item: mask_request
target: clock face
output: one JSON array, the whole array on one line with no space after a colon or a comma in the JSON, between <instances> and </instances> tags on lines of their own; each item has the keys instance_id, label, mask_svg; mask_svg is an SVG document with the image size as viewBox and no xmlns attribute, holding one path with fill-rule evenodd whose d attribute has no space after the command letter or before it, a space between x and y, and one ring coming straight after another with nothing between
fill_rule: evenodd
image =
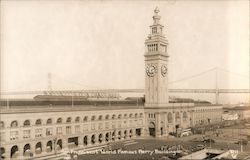
<instances>
[{"instance_id":1,"label":"clock face","mask_svg":"<svg viewBox=\"0 0 250 160\"><path fill-rule=\"evenodd\" d=\"M148 64L146 68L146 72L148 76L153 77L157 72L157 68L155 64Z\"/></svg>"},{"instance_id":2,"label":"clock face","mask_svg":"<svg viewBox=\"0 0 250 160\"><path fill-rule=\"evenodd\" d=\"M163 77L165 77L167 73L167 66L166 65L162 65L161 68L161 73Z\"/></svg>"}]
</instances>

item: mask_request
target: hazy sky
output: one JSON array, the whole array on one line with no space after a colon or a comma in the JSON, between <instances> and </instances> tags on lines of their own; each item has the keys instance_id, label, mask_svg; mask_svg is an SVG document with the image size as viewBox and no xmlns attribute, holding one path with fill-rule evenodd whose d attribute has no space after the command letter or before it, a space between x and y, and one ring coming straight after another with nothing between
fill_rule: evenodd
<instances>
[{"instance_id":1,"label":"hazy sky","mask_svg":"<svg viewBox=\"0 0 250 160\"><path fill-rule=\"evenodd\" d=\"M47 90L47 74L52 72L52 89L88 89L111 88L144 88L144 42L149 32L149 27L152 23L153 10L157 5L160 10L161 24L165 26L164 32L169 42L168 52L170 56L169 63L169 80L173 81L202 72L215 67L220 67L244 75L248 76L249 72L249 1L244 1L172 1L116 1L45 1L35 0L33 1L1 1L1 90L7 91L42 90ZM171 88L215 88L215 72L209 72L200 77L173 84ZM219 88L248 88L248 78L234 75L229 76L226 72L219 71Z\"/></svg>"}]
</instances>

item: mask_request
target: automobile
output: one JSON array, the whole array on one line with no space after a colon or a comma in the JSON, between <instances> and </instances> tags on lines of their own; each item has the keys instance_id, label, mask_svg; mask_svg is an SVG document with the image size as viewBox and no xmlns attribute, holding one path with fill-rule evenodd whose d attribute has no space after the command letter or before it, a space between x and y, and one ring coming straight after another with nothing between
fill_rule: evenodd
<instances>
[{"instance_id":1,"label":"automobile","mask_svg":"<svg viewBox=\"0 0 250 160\"><path fill-rule=\"evenodd\" d=\"M235 144L239 144L240 146L240 144L247 145L248 143L248 141L246 140L240 140L236 142L235 143Z\"/></svg>"},{"instance_id":2,"label":"automobile","mask_svg":"<svg viewBox=\"0 0 250 160\"><path fill-rule=\"evenodd\" d=\"M202 144L199 144L195 147L199 150L201 150L205 148L206 147Z\"/></svg>"},{"instance_id":3,"label":"automobile","mask_svg":"<svg viewBox=\"0 0 250 160\"><path fill-rule=\"evenodd\" d=\"M197 146L192 148L191 151L191 152L195 152L203 149L206 147L202 144L198 144Z\"/></svg>"},{"instance_id":4,"label":"automobile","mask_svg":"<svg viewBox=\"0 0 250 160\"><path fill-rule=\"evenodd\" d=\"M206 143L215 143L215 140L208 138L209 139L204 139L203 142Z\"/></svg>"}]
</instances>

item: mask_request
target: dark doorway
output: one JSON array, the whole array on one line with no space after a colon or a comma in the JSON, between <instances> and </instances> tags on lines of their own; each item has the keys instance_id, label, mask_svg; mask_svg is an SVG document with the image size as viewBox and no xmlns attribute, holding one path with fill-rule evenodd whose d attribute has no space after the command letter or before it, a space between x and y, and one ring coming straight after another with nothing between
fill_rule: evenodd
<instances>
[{"instance_id":1,"label":"dark doorway","mask_svg":"<svg viewBox=\"0 0 250 160\"><path fill-rule=\"evenodd\" d=\"M23 152L24 155L26 156L30 154L30 144L26 144L24 147Z\"/></svg>"},{"instance_id":2,"label":"dark doorway","mask_svg":"<svg viewBox=\"0 0 250 160\"><path fill-rule=\"evenodd\" d=\"M0 155L1 155L0 159L4 159L5 157L5 150L2 146L0 149Z\"/></svg>"},{"instance_id":3,"label":"dark doorway","mask_svg":"<svg viewBox=\"0 0 250 160\"><path fill-rule=\"evenodd\" d=\"M17 147L16 145L12 147L11 150L11 158L16 156L15 155L15 154L18 150L18 145Z\"/></svg>"},{"instance_id":4,"label":"dark doorway","mask_svg":"<svg viewBox=\"0 0 250 160\"><path fill-rule=\"evenodd\" d=\"M95 144L96 139L95 141L95 135L92 135L91 139L91 143L94 144Z\"/></svg>"},{"instance_id":5,"label":"dark doorway","mask_svg":"<svg viewBox=\"0 0 250 160\"><path fill-rule=\"evenodd\" d=\"M105 139L107 143L109 140L109 133L106 133Z\"/></svg>"},{"instance_id":6,"label":"dark doorway","mask_svg":"<svg viewBox=\"0 0 250 160\"><path fill-rule=\"evenodd\" d=\"M161 131L161 135L163 135L163 127L161 127L160 130Z\"/></svg>"},{"instance_id":7,"label":"dark doorway","mask_svg":"<svg viewBox=\"0 0 250 160\"><path fill-rule=\"evenodd\" d=\"M5 150L2 146L0 150L1 158L0 159L4 159L5 157Z\"/></svg>"},{"instance_id":8,"label":"dark doorway","mask_svg":"<svg viewBox=\"0 0 250 160\"><path fill-rule=\"evenodd\" d=\"M155 123L154 122L150 122L149 127L149 135L153 137L155 137L156 133L155 135Z\"/></svg>"},{"instance_id":9,"label":"dark doorway","mask_svg":"<svg viewBox=\"0 0 250 160\"><path fill-rule=\"evenodd\" d=\"M62 140L60 138L57 142L56 150L57 148L57 150L61 150L62 148Z\"/></svg>"},{"instance_id":10,"label":"dark doorway","mask_svg":"<svg viewBox=\"0 0 250 160\"><path fill-rule=\"evenodd\" d=\"M73 138L68 138L68 143L71 144L75 144L75 146L78 146L78 137L71 137Z\"/></svg>"},{"instance_id":11,"label":"dark doorway","mask_svg":"<svg viewBox=\"0 0 250 160\"><path fill-rule=\"evenodd\" d=\"M102 143L103 135L101 134L99 134L99 143Z\"/></svg>"},{"instance_id":12,"label":"dark doorway","mask_svg":"<svg viewBox=\"0 0 250 160\"><path fill-rule=\"evenodd\" d=\"M115 139L115 130L112 134L112 141L116 140Z\"/></svg>"},{"instance_id":13,"label":"dark doorway","mask_svg":"<svg viewBox=\"0 0 250 160\"><path fill-rule=\"evenodd\" d=\"M155 128L149 128L149 135L155 137Z\"/></svg>"},{"instance_id":14,"label":"dark doorway","mask_svg":"<svg viewBox=\"0 0 250 160\"><path fill-rule=\"evenodd\" d=\"M83 141L85 146L88 144L88 138L89 137L85 136Z\"/></svg>"},{"instance_id":15,"label":"dark doorway","mask_svg":"<svg viewBox=\"0 0 250 160\"><path fill-rule=\"evenodd\" d=\"M119 131L118 134L118 138L120 141L121 137L121 131Z\"/></svg>"},{"instance_id":16,"label":"dark doorway","mask_svg":"<svg viewBox=\"0 0 250 160\"><path fill-rule=\"evenodd\" d=\"M127 130L125 130L124 133L124 139L128 138L127 137Z\"/></svg>"},{"instance_id":17,"label":"dark doorway","mask_svg":"<svg viewBox=\"0 0 250 160\"><path fill-rule=\"evenodd\" d=\"M139 128L137 129L136 130L136 134L137 136L141 136L141 129Z\"/></svg>"},{"instance_id":18,"label":"dark doorway","mask_svg":"<svg viewBox=\"0 0 250 160\"><path fill-rule=\"evenodd\" d=\"M35 151L36 154L40 154L42 151L42 146L41 142L38 142L35 147L36 148Z\"/></svg>"},{"instance_id":19,"label":"dark doorway","mask_svg":"<svg viewBox=\"0 0 250 160\"><path fill-rule=\"evenodd\" d=\"M47 148L47 152L51 152L52 150L52 141L48 141L46 147L47 145L46 150Z\"/></svg>"}]
</instances>

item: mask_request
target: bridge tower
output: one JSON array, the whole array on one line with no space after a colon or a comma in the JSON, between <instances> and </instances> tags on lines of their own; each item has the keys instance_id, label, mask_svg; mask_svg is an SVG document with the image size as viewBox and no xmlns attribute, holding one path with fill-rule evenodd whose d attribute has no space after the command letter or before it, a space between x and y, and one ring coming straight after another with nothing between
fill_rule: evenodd
<instances>
[{"instance_id":1,"label":"bridge tower","mask_svg":"<svg viewBox=\"0 0 250 160\"><path fill-rule=\"evenodd\" d=\"M168 57L167 50L168 42L163 34L163 30L164 26L160 24L160 18L162 18L158 15L159 11L158 7L156 7L154 11L153 21L153 25L150 26L150 33L145 41L145 45L146 51L144 57L145 55L145 71L146 69L145 76L145 107L158 107L165 106L169 102L168 99L168 61L169 55Z\"/></svg>"}]
</instances>

